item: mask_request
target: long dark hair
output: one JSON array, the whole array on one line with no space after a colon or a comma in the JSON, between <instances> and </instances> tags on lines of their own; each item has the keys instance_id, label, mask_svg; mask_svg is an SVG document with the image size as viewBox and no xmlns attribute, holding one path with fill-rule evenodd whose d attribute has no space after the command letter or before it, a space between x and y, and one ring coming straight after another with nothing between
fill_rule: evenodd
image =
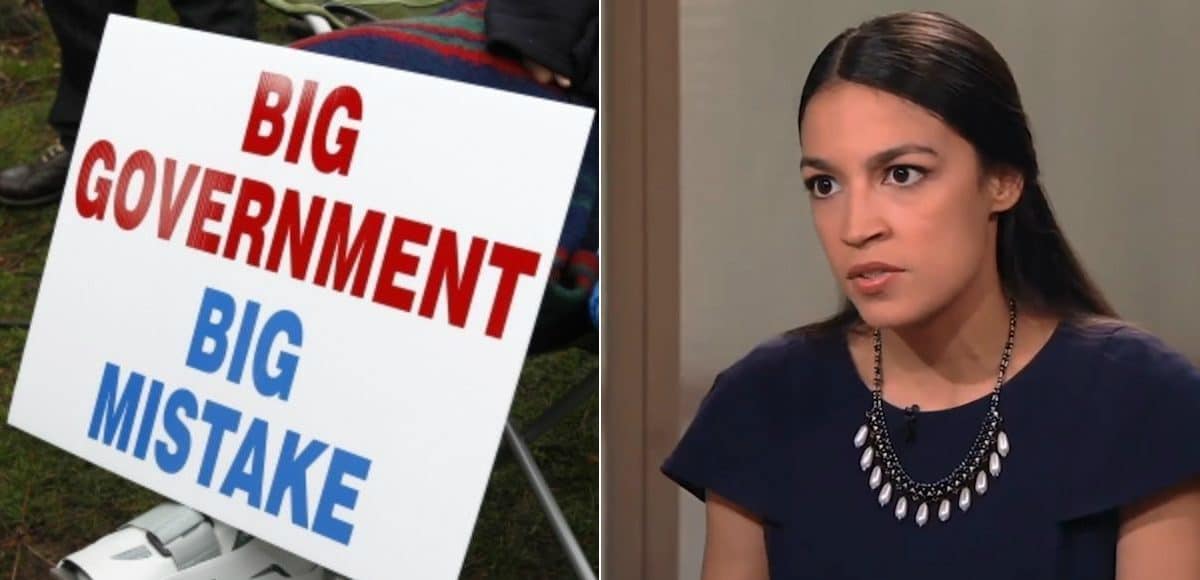
<instances>
[{"instance_id":1,"label":"long dark hair","mask_svg":"<svg viewBox=\"0 0 1200 580\"><path fill-rule=\"evenodd\" d=\"M873 19L838 35L820 53L810 71L802 92L797 119L798 129L811 98L830 81L842 80L883 90L931 111L973 145L985 169L1018 170L1025 181L1018 203L998 216L996 258L1003 291L1018 303L1061 318L1117 318L1116 313L1082 267L1060 229L1039 179L1039 168L1031 134L1014 79L1005 61L987 39L957 20L937 12L903 12ZM863 320L852 303L844 298L842 308L829 319L799 328L794 333L818 333L860 326Z\"/></svg>"}]
</instances>

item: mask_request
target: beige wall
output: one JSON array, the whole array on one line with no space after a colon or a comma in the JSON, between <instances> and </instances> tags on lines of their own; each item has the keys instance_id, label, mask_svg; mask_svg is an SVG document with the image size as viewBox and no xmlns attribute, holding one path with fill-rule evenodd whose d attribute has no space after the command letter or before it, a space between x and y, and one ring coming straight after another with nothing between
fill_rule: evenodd
<instances>
[{"instance_id":1,"label":"beige wall","mask_svg":"<svg viewBox=\"0 0 1200 580\"><path fill-rule=\"evenodd\" d=\"M813 234L798 172L794 114L805 73L822 46L839 31L870 16L914 7L943 10L967 22L991 39L1013 68L1032 122L1048 192L1062 224L1085 263L1122 314L1148 327L1185 352L1200 358L1200 268L1196 268L1196 251L1200 246L1200 38L1193 30L1200 21L1200 2L1157 0L967 2L948 0L920 3L874 0L740 2L735 0L680 0L680 127L681 297L680 326L681 422L685 425L716 372L767 336L833 310L837 296ZM680 578L697 578L703 541L703 506L680 494Z\"/></svg>"}]
</instances>

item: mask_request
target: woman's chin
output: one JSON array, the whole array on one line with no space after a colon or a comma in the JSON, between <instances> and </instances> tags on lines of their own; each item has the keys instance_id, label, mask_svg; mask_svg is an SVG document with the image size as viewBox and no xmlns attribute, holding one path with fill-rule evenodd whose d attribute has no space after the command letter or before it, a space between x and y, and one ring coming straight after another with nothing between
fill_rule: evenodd
<instances>
[{"instance_id":1,"label":"woman's chin","mask_svg":"<svg viewBox=\"0 0 1200 580\"><path fill-rule=\"evenodd\" d=\"M898 300L888 301L879 301L871 300L861 304L856 302L855 306L861 318L866 325L872 328L900 328L911 325L921 319L920 310L917 305Z\"/></svg>"}]
</instances>

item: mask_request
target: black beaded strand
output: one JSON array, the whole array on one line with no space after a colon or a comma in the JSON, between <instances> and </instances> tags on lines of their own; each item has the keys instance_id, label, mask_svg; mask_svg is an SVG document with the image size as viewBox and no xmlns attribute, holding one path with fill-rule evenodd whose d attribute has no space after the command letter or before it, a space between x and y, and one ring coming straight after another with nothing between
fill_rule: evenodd
<instances>
[{"instance_id":1,"label":"black beaded strand","mask_svg":"<svg viewBox=\"0 0 1200 580\"><path fill-rule=\"evenodd\" d=\"M886 506L896 497L895 517L900 521L907 517L909 502L915 507L917 524L922 527L929 519L929 505L939 501L938 518L946 522L957 495L957 506L964 512L970 507L970 490L979 495L986 493L988 475L998 477L1000 469L1000 458L1008 455L1008 437L1002 430L1002 419L999 409L999 393L1006 377L1012 354L1016 328L1016 302L1010 298L1008 337L1001 356L996 384L990 396L988 411L972 446L966 457L950 474L934 482L919 482L912 479L901 465L888 432L883 408L882 389L882 338L879 329L874 330L874 371L871 408L866 413L866 423L855 437L855 447L862 447L869 442L860 461L863 471L871 470L870 484L873 490L878 489L880 506Z\"/></svg>"}]
</instances>

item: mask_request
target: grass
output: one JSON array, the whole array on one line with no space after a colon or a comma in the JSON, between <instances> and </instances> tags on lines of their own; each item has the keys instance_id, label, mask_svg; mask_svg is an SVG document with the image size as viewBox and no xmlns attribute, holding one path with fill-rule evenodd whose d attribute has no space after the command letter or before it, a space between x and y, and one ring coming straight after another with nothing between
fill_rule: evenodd
<instances>
[{"instance_id":1,"label":"grass","mask_svg":"<svg viewBox=\"0 0 1200 580\"><path fill-rule=\"evenodd\" d=\"M57 207L22 210L0 209L0 580L43 579L49 566L162 500L157 495L7 426L6 419L26 334L18 323L29 320L53 226ZM58 49L43 13L33 0L0 0L0 168L31 160L55 138L45 121L57 80ZM462 578L572 578L572 573L539 506L518 467L503 449L495 466L465 562ZM532 444L532 451L594 567L598 559L598 402L594 398ZM597 365L594 356L574 349L530 359L524 368L512 413L518 425L529 422ZM260 6L260 35L265 42L287 42L286 20ZM166 0L157 0L142 3L138 16L172 23L176 21Z\"/></svg>"}]
</instances>

